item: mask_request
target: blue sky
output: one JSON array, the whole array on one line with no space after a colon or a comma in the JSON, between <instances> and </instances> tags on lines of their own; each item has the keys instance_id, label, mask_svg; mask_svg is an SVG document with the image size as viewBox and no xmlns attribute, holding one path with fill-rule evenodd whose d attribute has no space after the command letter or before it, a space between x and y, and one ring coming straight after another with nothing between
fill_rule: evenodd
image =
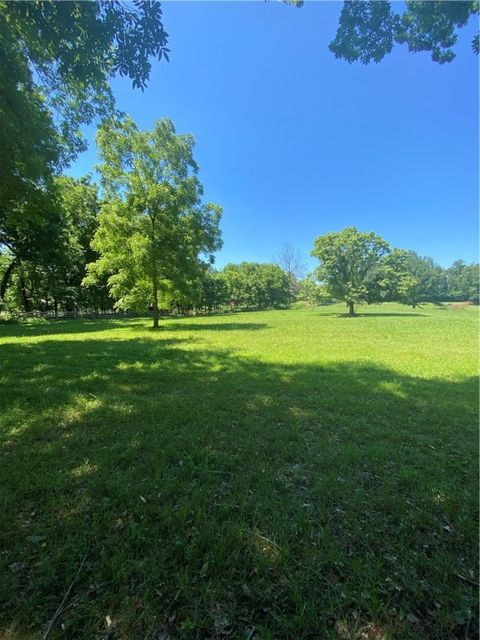
<instances>
[{"instance_id":1,"label":"blue sky","mask_svg":"<svg viewBox=\"0 0 480 640\"><path fill-rule=\"evenodd\" d=\"M315 236L351 225L383 235L392 245L432 256L446 267L458 257L470 262L478 259L478 58L470 51L475 24L460 31L456 60L444 66L432 62L427 54L409 54L405 47L398 47L378 65L350 64L335 59L327 47L335 34L342 3L308 2L300 9L273 2L170 2L163 4L164 24L170 36L171 63L155 61L147 90L133 90L129 81L115 78L112 83L118 107L130 114L141 128L150 128L157 118L171 117L179 133L191 132L197 141L196 154L207 199L224 206L222 225L224 247L217 256L217 266L244 260L270 261L284 242L289 242L303 251L309 267L315 266L309 255ZM69 171L78 176L91 171L97 159L92 129L86 131L92 144Z\"/></svg>"}]
</instances>

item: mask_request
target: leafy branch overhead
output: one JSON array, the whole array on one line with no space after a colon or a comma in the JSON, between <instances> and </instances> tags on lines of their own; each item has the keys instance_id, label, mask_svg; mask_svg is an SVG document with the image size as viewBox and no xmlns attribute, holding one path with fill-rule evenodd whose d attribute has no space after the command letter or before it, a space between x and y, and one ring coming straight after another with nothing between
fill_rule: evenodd
<instances>
[{"instance_id":1,"label":"leafy branch overhead","mask_svg":"<svg viewBox=\"0 0 480 640\"><path fill-rule=\"evenodd\" d=\"M0 245L7 248L13 259L8 275L15 269L26 269L26 263L40 260L42 267L53 260L51 248L57 242L61 247L57 176L88 146L81 128L95 119L115 115L115 105L109 82L110 77L116 74L129 77L134 87L145 88L150 73L152 59L168 58L167 35L163 27L160 3L151 1L128 3L94 0L86 2L50 2L37 0L12 2L0 1L0 148L4 151L0 165Z\"/></svg>"},{"instance_id":2,"label":"leafy branch overhead","mask_svg":"<svg viewBox=\"0 0 480 640\"><path fill-rule=\"evenodd\" d=\"M125 3L115 0L108 2L93 1L85 2L46 2L38 0L29 2L1 2L3 19L23 44L25 53L38 72L47 79L55 75L65 81L77 81L96 86L104 81L106 76L117 73L131 78L134 87L145 88L151 69L150 57L161 59L164 55L168 61L167 34L164 30L160 3L152 0L144 1L136 0L132 3Z\"/></svg>"},{"instance_id":3,"label":"leafy branch overhead","mask_svg":"<svg viewBox=\"0 0 480 640\"><path fill-rule=\"evenodd\" d=\"M471 17L479 13L479 1L436 1L408 0L404 13L398 13L388 0L369 0L365 1L347 0L343 6L336 36L329 47L336 57L352 62L360 61L365 64L381 61L396 45L406 43L410 52L430 52L432 60L441 64L452 61L456 56L453 48L457 41L457 30L466 25ZM472 49L477 55L479 50L479 39L477 34L472 43Z\"/></svg>"},{"instance_id":4,"label":"leafy branch overhead","mask_svg":"<svg viewBox=\"0 0 480 640\"><path fill-rule=\"evenodd\" d=\"M152 59L168 58L168 35L163 28L161 4L154 1L126 3L95 0L84 2L46 2L42 0L10 2L0 0L0 61L0 85L2 89L0 100L0 116L4 116L9 125L0 127L0 141L2 148L11 148L11 140L23 140L25 136L21 125L42 117L42 136L47 139L46 125L54 130L47 143L57 147L56 155L64 167L87 147L80 126L90 123L97 117L112 116L115 106L108 80L115 74L130 78L134 88L145 89L151 71ZM16 114L21 110L25 116L17 126Z\"/></svg>"}]
</instances>

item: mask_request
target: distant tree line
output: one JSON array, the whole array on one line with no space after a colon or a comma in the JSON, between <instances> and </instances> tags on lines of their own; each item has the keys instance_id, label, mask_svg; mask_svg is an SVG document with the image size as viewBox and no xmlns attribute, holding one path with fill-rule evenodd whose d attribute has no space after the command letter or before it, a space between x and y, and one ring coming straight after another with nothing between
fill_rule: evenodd
<instances>
[{"instance_id":1,"label":"distant tree line","mask_svg":"<svg viewBox=\"0 0 480 640\"><path fill-rule=\"evenodd\" d=\"M100 312L119 309L154 315L152 273L157 269L164 269L163 275L157 272L157 317L163 313L187 313L287 308L295 299L318 305L343 300L353 316L356 304L396 301L415 307L424 303L463 301L479 302L479 265L456 261L448 268L441 267L432 258L419 256L416 252L393 249L377 234L360 232L353 227L317 238L312 253L319 261L319 267L311 274L302 278L304 267L300 251L282 248L277 257L280 264L247 262L228 264L220 270L214 268L211 260L199 260L197 244L188 259L185 240L179 254L177 243L186 232L191 237L191 219L184 220L181 212L172 214L165 229L165 218L153 239L163 251L159 258L152 257L150 222L142 213L142 205L137 212L120 200L99 200L97 186L87 178L79 179L60 177L56 183L58 215L61 242L51 247L46 239L44 250L38 250L20 260L8 250L0 254L0 280L3 305L11 311ZM194 222L201 231L202 250L206 249L205 241L219 247L219 210L212 204L209 209L200 208ZM284 255L296 256L294 269L290 260L282 261ZM168 229L173 235L172 245L167 252Z\"/></svg>"},{"instance_id":2,"label":"distant tree line","mask_svg":"<svg viewBox=\"0 0 480 640\"><path fill-rule=\"evenodd\" d=\"M385 240L376 234L361 232L354 227L348 227L339 232L328 233L315 239L312 255L320 261L316 271L301 282L299 296L314 304L336 300L345 301L350 315L355 315L355 304L396 301L415 307L423 303L439 303L445 301L469 301L479 304L479 264L466 264L460 260L454 262L451 267L444 269L431 258L419 256L416 252L392 248Z\"/></svg>"},{"instance_id":3,"label":"distant tree line","mask_svg":"<svg viewBox=\"0 0 480 640\"><path fill-rule=\"evenodd\" d=\"M407 295L400 297L397 301L416 307L424 303L438 304L444 302L456 302L469 301L475 304L479 304L479 266L476 262L468 264L461 260L457 260L449 268L444 268L439 265L430 257L423 257L414 252L407 252L407 264L415 281ZM334 298L323 285L318 282L314 276L310 275L300 281L298 299L306 301L313 305L324 304L334 302Z\"/></svg>"},{"instance_id":4,"label":"distant tree line","mask_svg":"<svg viewBox=\"0 0 480 640\"><path fill-rule=\"evenodd\" d=\"M320 262L316 271L305 279L301 253L285 244L273 264L248 263L230 264L220 271L213 270L215 252L221 247L220 221L222 208L204 200L191 135L177 134L171 120L159 120L150 131L140 131L133 121L116 110L108 79L116 73L130 78L134 87L146 87L153 59L169 58L160 2L109 3L101 2L0 2L0 145L4 152L0 166L0 312L44 310L56 313L67 311L149 310L157 327L161 311L283 308L297 298L319 303L343 299L352 315L356 304L397 300L411 305L448 300L478 301L478 266L457 261L446 271L429 258L392 248L380 237L351 228L317 238L312 253ZM478 13L478 3L420 3L410 3L401 19L392 13L389 3L345 3L332 51L347 60L377 60L390 51L394 42L407 42L413 50L429 50L440 61L451 60L456 28L465 25L471 15ZM88 177L76 179L64 175L66 167L86 148L81 127L100 120L97 141L101 161L99 186ZM381 29L384 39L364 37Z\"/></svg>"}]
</instances>

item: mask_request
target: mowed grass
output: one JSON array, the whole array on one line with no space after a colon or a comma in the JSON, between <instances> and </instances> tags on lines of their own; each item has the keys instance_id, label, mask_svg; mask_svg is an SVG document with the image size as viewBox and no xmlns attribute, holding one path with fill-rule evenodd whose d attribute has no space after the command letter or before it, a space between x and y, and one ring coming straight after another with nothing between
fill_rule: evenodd
<instances>
[{"instance_id":1,"label":"mowed grass","mask_svg":"<svg viewBox=\"0 0 480 640\"><path fill-rule=\"evenodd\" d=\"M193 638L389 640L477 638L478 462L478 308L451 309L426 306L415 311L395 305L359 308L360 318L342 317L343 305L318 308L164 320L160 331L151 331L148 320L66 321L0 327L0 419L2 439L0 458L0 639L41 639L67 593L49 638L155 640Z\"/></svg>"}]
</instances>

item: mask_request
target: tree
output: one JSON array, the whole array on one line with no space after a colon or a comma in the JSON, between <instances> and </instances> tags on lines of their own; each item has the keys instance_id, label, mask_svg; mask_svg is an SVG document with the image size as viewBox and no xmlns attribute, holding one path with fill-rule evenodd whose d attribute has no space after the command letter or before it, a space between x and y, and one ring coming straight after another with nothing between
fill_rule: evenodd
<instances>
[{"instance_id":1,"label":"tree","mask_svg":"<svg viewBox=\"0 0 480 640\"><path fill-rule=\"evenodd\" d=\"M53 264L42 270L45 308L51 308L47 301L50 299L56 312L60 305L64 310L111 308L112 303L107 293L106 282L101 282L94 286L87 288L80 286L86 274L86 265L99 257L92 249L90 245L98 224L100 205L97 185L91 181L89 176L79 179L63 176L56 179L59 196L59 204L62 208L67 232L67 239L61 264Z\"/></svg>"},{"instance_id":2,"label":"tree","mask_svg":"<svg viewBox=\"0 0 480 640\"><path fill-rule=\"evenodd\" d=\"M224 275L220 272L216 272L210 268L206 269L201 280L201 288L199 306L205 309L209 312L219 308L228 303L228 287Z\"/></svg>"},{"instance_id":3,"label":"tree","mask_svg":"<svg viewBox=\"0 0 480 640\"><path fill-rule=\"evenodd\" d=\"M168 59L167 34L163 28L161 7L158 1L135 2L127 4L97 0L64 2L50 2L41 0L9 2L0 0L0 56L9 62L0 75L2 90L8 89L4 104L12 122L16 122L17 103L29 92L40 94L48 107L60 119L56 132L66 154L75 155L86 146L79 129L80 125L91 122L95 116L112 115L113 100L108 81L110 76L116 73L131 78L134 87L145 88L150 73L152 57ZM19 128L17 132L19 140L23 132ZM26 73L29 81L24 84ZM32 80L32 69L36 80Z\"/></svg>"},{"instance_id":4,"label":"tree","mask_svg":"<svg viewBox=\"0 0 480 640\"><path fill-rule=\"evenodd\" d=\"M205 263L213 264L213 252L221 247L219 224L222 208L211 203L203 204L201 200L203 189L196 175L198 168L193 156L194 138L190 135L177 135L171 120L157 120L152 131L140 131L129 117L122 121L112 120L103 124L96 137L103 164L99 166L105 197L99 217L99 226L92 242L92 248L99 253L99 258L88 266L88 274L84 282L91 285L107 274L109 288L118 308L146 308L151 304L154 328L159 326L159 305L163 295L171 295L172 288L182 290L187 282L197 280Z\"/></svg>"},{"instance_id":5,"label":"tree","mask_svg":"<svg viewBox=\"0 0 480 640\"><path fill-rule=\"evenodd\" d=\"M309 303L311 305L327 304L333 301L326 291L325 286L321 286L316 280L317 279L311 274L300 281L298 295L299 299Z\"/></svg>"},{"instance_id":6,"label":"tree","mask_svg":"<svg viewBox=\"0 0 480 640\"><path fill-rule=\"evenodd\" d=\"M305 274L305 265L301 251L297 248L295 248L289 243L284 243L276 256L275 262L280 266L287 275L290 281L290 291L292 298L299 292L299 282Z\"/></svg>"},{"instance_id":7,"label":"tree","mask_svg":"<svg viewBox=\"0 0 480 640\"><path fill-rule=\"evenodd\" d=\"M222 273L226 283L230 300L236 305L249 309L261 309L284 306L288 305L290 298L290 281L287 275L278 265L244 262L239 264L229 264L225 266Z\"/></svg>"},{"instance_id":8,"label":"tree","mask_svg":"<svg viewBox=\"0 0 480 640\"><path fill-rule=\"evenodd\" d=\"M60 263L63 259L68 242L67 229L64 213L60 205L58 191L54 181L49 181L48 186L34 190L29 194L29 198L23 198L7 209L0 207L0 245L3 251L7 250L11 260L8 268L4 274L0 286L0 297L4 299L8 284L14 271L18 272L23 293L25 293L24 278L26 265L33 264L39 268ZM29 311L31 306L26 295L23 296L25 310Z\"/></svg>"},{"instance_id":9,"label":"tree","mask_svg":"<svg viewBox=\"0 0 480 640\"><path fill-rule=\"evenodd\" d=\"M409 296L408 303L414 307L419 304L424 302L439 303L448 297L446 272L440 265L436 264L432 258L420 256L414 252L410 251L407 258L407 269L415 280L415 285L413 286Z\"/></svg>"},{"instance_id":10,"label":"tree","mask_svg":"<svg viewBox=\"0 0 480 640\"><path fill-rule=\"evenodd\" d=\"M53 179L49 200L45 199L44 208L37 213L35 224L30 220L23 230L18 224L13 224L10 230L6 228L0 237L9 249L3 253L9 267L2 271L0 282L0 299L4 301L10 284L22 287L23 307L28 311L31 307L48 310L52 307L57 311L59 307L70 311L78 307L89 308L108 305L104 290L94 287L87 290L81 287L86 265L98 257L89 246L98 223L99 202L96 185L87 177L77 180L63 175Z\"/></svg>"},{"instance_id":11,"label":"tree","mask_svg":"<svg viewBox=\"0 0 480 640\"><path fill-rule=\"evenodd\" d=\"M32 252L35 244L41 244L46 228L54 245L52 219L43 224L39 218L47 214L52 200L52 180L86 145L80 128L94 119L114 114L114 102L109 86L109 77L116 73L130 77L134 86L143 88L148 80L152 57L168 59L167 35L163 28L160 4L154 1L128 3L93 1L52 2L39 0L8 2L0 0L0 148L9 152L3 153L0 165L0 245L15 236L15 243L28 240Z\"/></svg>"},{"instance_id":12,"label":"tree","mask_svg":"<svg viewBox=\"0 0 480 640\"><path fill-rule=\"evenodd\" d=\"M289 304L291 296L290 285L291 287L291 281L277 264L264 264L257 270L258 288L258 305L260 308L273 307L283 307Z\"/></svg>"},{"instance_id":13,"label":"tree","mask_svg":"<svg viewBox=\"0 0 480 640\"><path fill-rule=\"evenodd\" d=\"M410 51L415 52L426 51L431 53L432 60L441 64L452 61L456 55L453 48L457 40L457 29L466 25L471 17L479 13L479 4L478 0L462 1L443 0L439 1L409 0L403 13L396 13L391 2L384 0L347 0L343 6L336 36L329 47L336 57L344 59L351 63L358 60L364 63L378 62L391 52L395 44L406 43ZM476 35L472 43L473 51L478 54L480 36Z\"/></svg>"},{"instance_id":14,"label":"tree","mask_svg":"<svg viewBox=\"0 0 480 640\"><path fill-rule=\"evenodd\" d=\"M354 227L348 227L339 232L328 233L315 239L311 255L319 259L320 264L316 271L316 277L326 288L327 293L336 299L345 301L348 307L350 317L355 315L354 304L372 301L371 291L374 271L379 265L380 259L389 252L389 246L387 242L372 232L368 233L360 232Z\"/></svg>"},{"instance_id":15,"label":"tree","mask_svg":"<svg viewBox=\"0 0 480 640\"><path fill-rule=\"evenodd\" d=\"M474 263L468 264L461 260L456 260L447 271L448 294L451 299L459 301L472 301L479 305L479 265Z\"/></svg>"},{"instance_id":16,"label":"tree","mask_svg":"<svg viewBox=\"0 0 480 640\"><path fill-rule=\"evenodd\" d=\"M8 250L3 252L0 251L0 313L5 310L9 310L9 305L8 305L6 296L7 290L6 286L4 286L5 275L7 274L7 281L9 281L14 271L15 264L14 263L13 257Z\"/></svg>"},{"instance_id":17,"label":"tree","mask_svg":"<svg viewBox=\"0 0 480 640\"><path fill-rule=\"evenodd\" d=\"M5 38L6 25L0 19L0 80L2 88L0 95L0 147L9 152L2 155L0 166L0 229L4 218L12 215L12 208L35 196L38 189L47 187L50 177L59 167L60 147L53 121L42 94L34 85L30 68L18 42Z\"/></svg>"},{"instance_id":18,"label":"tree","mask_svg":"<svg viewBox=\"0 0 480 640\"><path fill-rule=\"evenodd\" d=\"M409 265L409 252L399 249L394 249L381 256L376 266L372 269L371 274L368 279L368 302L401 302L405 304L412 304L413 294L415 288L417 284L417 280L411 272Z\"/></svg>"}]
</instances>

